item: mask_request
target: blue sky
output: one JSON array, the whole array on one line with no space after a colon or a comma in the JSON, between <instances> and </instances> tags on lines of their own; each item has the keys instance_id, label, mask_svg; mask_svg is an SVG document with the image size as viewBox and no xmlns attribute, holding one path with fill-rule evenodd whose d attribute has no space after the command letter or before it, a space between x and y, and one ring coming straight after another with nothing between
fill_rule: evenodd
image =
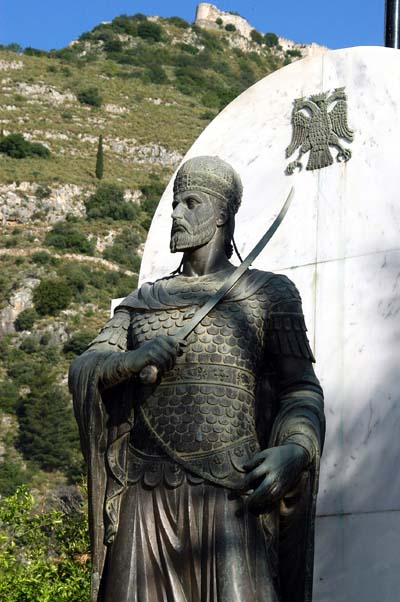
<instances>
[{"instance_id":1,"label":"blue sky","mask_svg":"<svg viewBox=\"0 0 400 602\"><path fill-rule=\"evenodd\" d=\"M258 29L264 32L271 31L295 41L308 43L314 41L332 48L337 48L361 45L382 45L383 41L384 0L336 0L332 2L327 0L273 0L219 0L215 3L220 9L237 11ZM193 0L12 0L0 0L0 43L5 44L17 42L23 46L31 46L44 49L59 48L64 46L81 33L90 29L101 21L110 20L119 14L132 14L139 12L149 15L173 16L177 15L193 22L197 2Z\"/></svg>"}]
</instances>

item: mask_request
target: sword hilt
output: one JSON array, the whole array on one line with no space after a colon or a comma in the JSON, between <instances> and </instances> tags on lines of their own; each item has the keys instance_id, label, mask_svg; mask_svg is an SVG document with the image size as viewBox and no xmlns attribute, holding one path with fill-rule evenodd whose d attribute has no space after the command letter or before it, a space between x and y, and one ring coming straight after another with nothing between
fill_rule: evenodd
<instances>
[{"instance_id":1,"label":"sword hilt","mask_svg":"<svg viewBox=\"0 0 400 602\"><path fill-rule=\"evenodd\" d=\"M156 383L159 375L159 371L158 368L154 365L148 365L143 368L142 369L139 374L139 378L142 384L147 385L151 385Z\"/></svg>"}]
</instances>

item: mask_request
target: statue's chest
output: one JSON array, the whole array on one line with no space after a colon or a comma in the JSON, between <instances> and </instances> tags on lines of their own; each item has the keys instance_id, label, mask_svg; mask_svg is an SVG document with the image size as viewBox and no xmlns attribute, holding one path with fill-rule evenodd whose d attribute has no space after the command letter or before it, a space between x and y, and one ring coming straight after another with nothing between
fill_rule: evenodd
<instances>
[{"instance_id":1,"label":"statue's chest","mask_svg":"<svg viewBox=\"0 0 400 602\"><path fill-rule=\"evenodd\" d=\"M157 435L175 450L182 453L200 453L210 451L245 440L255 440L255 402L256 380L264 350L266 304L262 295L256 295L239 302L222 304L213 309L201 322L189 336L184 354L178 359L174 368L163 375L157 387L145 398L144 405L148 419ZM196 308L183 308L160 311L137 313L132 319L130 336L132 348L136 348L159 335L179 336L179 330L193 314Z\"/></svg>"},{"instance_id":2,"label":"statue's chest","mask_svg":"<svg viewBox=\"0 0 400 602\"><path fill-rule=\"evenodd\" d=\"M250 370L254 372L263 353L265 334L265 321L267 301L262 294L256 294L248 299L239 302L223 303L214 308L201 322L188 337L184 355L178 359L177 365L229 365ZM133 350L148 341L160 335L166 335L179 337L180 330L193 315L198 306L140 312L133 314L130 331L130 346Z\"/></svg>"}]
</instances>

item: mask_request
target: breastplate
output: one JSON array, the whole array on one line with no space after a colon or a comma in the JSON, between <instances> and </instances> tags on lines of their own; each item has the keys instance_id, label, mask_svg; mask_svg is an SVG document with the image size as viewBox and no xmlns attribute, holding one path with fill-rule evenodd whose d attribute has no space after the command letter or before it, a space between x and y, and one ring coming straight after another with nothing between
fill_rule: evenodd
<instances>
[{"instance_id":1,"label":"breastplate","mask_svg":"<svg viewBox=\"0 0 400 602\"><path fill-rule=\"evenodd\" d=\"M211 454L257 440L255 425L255 405L256 381L263 357L265 330L266 299L261 291L244 301L222 303L206 316L187 340L187 347L183 356L179 357L174 368L163 376L159 384L150 392L143 387L140 403L143 403L151 426L164 443L184 457L191 457ZM136 312L131 320L130 345L133 349L161 334L173 335L196 308L186 308ZM136 448L146 439L146 430L138 413L134 427L133 442Z\"/></svg>"}]
</instances>

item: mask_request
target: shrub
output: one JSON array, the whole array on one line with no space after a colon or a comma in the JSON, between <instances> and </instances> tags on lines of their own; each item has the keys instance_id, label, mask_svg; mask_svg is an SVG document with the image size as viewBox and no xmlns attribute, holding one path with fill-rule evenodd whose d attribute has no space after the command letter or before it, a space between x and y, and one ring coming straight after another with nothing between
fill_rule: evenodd
<instances>
[{"instance_id":1,"label":"shrub","mask_svg":"<svg viewBox=\"0 0 400 602\"><path fill-rule=\"evenodd\" d=\"M252 41L260 45L263 44L264 40L264 36L258 31L255 29L253 29L250 34Z\"/></svg>"},{"instance_id":2,"label":"shrub","mask_svg":"<svg viewBox=\"0 0 400 602\"><path fill-rule=\"evenodd\" d=\"M96 337L97 333L93 331L88 330L84 330L73 334L68 341L64 344L63 349L64 354L66 354L68 358L72 359L76 356L81 355L87 348L92 340Z\"/></svg>"},{"instance_id":3,"label":"shrub","mask_svg":"<svg viewBox=\"0 0 400 602\"><path fill-rule=\"evenodd\" d=\"M220 26L224 25L223 24L223 21L219 16L215 21L216 24Z\"/></svg>"},{"instance_id":4,"label":"shrub","mask_svg":"<svg viewBox=\"0 0 400 602\"><path fill-rule=\"evenodd\" d=\"M116 236L112 245L104 250L103 257L109 260L114 261L123 267L134 271L138 271L140 267L140 259L137 254L138 247L141 242L141 238L136 231L129 228L124 228L120 234Z\"/></svg>"},{"instance_id":5,"label":"shrub","mask_svg":"<svg viewBox=\"0 0 400 602\"><path fill-rule=\"evenodd\" d=\"M24 54L28 56L34 56L39 57L48 56L48 54L46 51L30 47L26 47L24 50Z\"/></svg>"},{"instance_id":6,"label":"shrub","mask_svg":"<svg viewBox=\"0 0 400 602\"><path fill-rule=\"evenodd\" d=\"M218 34L204 29L193 27L193 30L196 31L206 49L213 51L223 50L223 45L218 35Z\"/></svg>"},{"instance_id":7,"label":"shrub","mask_svg":"<svg viewBox=\"0 0 400 602\"><path fill-rule=\"evenodd\" d=\"M43 505L33 498L25 487L19 487L12 496L4 497L0 500L0 539L2 543L0 554L0 572L1 576L0 595L2 600L9 602L20 602L24 601L36 602L53 600L59 602L81 602L90 598L90 574L88 530L85 514L77 503L64 510L36 510Z\"/></svg>"},{"instance_id":8,"label":"shrub","mask_svg":"<svg viewBox=\"0 0 400 602\"><path fill-rule=\"evenodd\" d=\"M175 69L175 73L177 80L177 88L184 94L189 95L196 92L200 92L207 84L207 81L205 76L201 70L194 66L188 66L186 67L179 67Z\"/></svg>"},{"instance_id":9,"label":"shrub","mask_svg":"<svg viewBox=\"0 0 400 602\"><path fill-rule=\"evenodd\" d=\"M33 302L37 312L40 316L51 315L57 315L59 311L67 308L71 301L72 296L70 289L65 281L60 279L44 279L35 288L33 292Z\"/></svg>"},{"instance_id":10,"label":"shrub","mask_svg":"<svg viewBox=\"0 0 400 602\"><path fill-rule=\"evenodd\" d=\"M269 32L264 35L264 43L269 47L279 46L279 40L278 36L274 33Z\"/></svg>"},{"instance_id":11,"label":"shrub","mask_svg":"<svg viewBox=\"0 0 400 602\"><path fill-rule=\"evenodd\" d=\"M0 408L3 412L10 413L14 413L19 401L19 387L12 379L8 379L0 382Z\"/></svg>"},{"instance_id":12,"label":"shrub","mask_svg":"<svg viewBox=\"0 0 400 602\"><path fill-rule=\"evenodd\" d=\"M123 49L123 45L121 41L117 38L112 38L104 43L104 50L108 53L117 53L122 51Z\"/></svg>"},{"instance_id":13,"label":"shrub","mask_svg":"<svg viewBox=\"0 0 400 602\"><path fill-rule=\"evenodd\" d=\"M144 197L144 198L141 202L141 207L143 211L144 211L152 217L156 209L160 199L163 194L165 189L166 183L161 180L157 174L150 174L150 183L143 186L140 189Z\"/></svg>"},{"instance_id":14,"label":"shrub","mask_svg":"<svg viewBox=\"0 0 400 602\"><path fill-rule=\"evenodd\" d=\"M58 249L71 251L84 254L92 254L94 251L94 246L92 241L88 239L86 234L79 230L79 229L75 223L67 221L61 221L56 223L53 227L47 234L44 242L46 246L52 246Z\"/></svg>"},{"instance_id":15,"label":"shrub","mask_svg":"<svg viewBox=\"0 0 400 602\"><path fill-rule=\"evenodd\" d=\"M70 402L63 389L53 383L54 375L42 365L40 367L43 373L37 377L37 381L32 386L30 391L22 401L17 411L18 419L20 427L18 445L25 456L37 464L44 470L59 470L68 471L73 463L74 455L78 458L78 436L77 427Z\"/></svg>"},{"instance_id":16,"label":"shrub","mask_svg":"<svg viewBox=\"0 0 400 602\"><path fill-rule=\"evenodd\" d=\"M299 58L302 56L301 51L297 49L289 49L286 51L286 55L290 57L294 57Z\"/></svg>"},{"instance_id":17,"label":"shrub","mask_svg":"<svg viewBox=\"0 0 400 602\"><path fill-rule=\"evenodd\" d=\"M9 496L14 494L17 488L25 484L28 476L27 471L22 468L21 463L17 463L7 450L2 459L0 474L0 496ZM1 565L1 559L0 561L0 567Z\"/></svg>"},{"instance_id":18,"label":"shrub","mask_svg":"<svg viewBox=\"0 0 400 602\"><path fill-rule=\"evenodd\" d=\"M215 117L215 113L212 111L204 111L200 116L201 119L209 121L213 119Z\"/></svg>"},{"instance_id":19,"label":"shrub","mask_svg":"<svg viewBox=\"0 0 400 602\"><path fill-rule=\"evenodd\" d=\"M80 103L83 104L96 107L100 107L102 103L102 97L97 87L89 87L79 91L77 94L77 98Z\"/></svg>"},{"instance_id":20,"label":"shrub","mask_svg":"<svg viewBox=\"0 0 400 602\"><path fill-rule=\"evenodd\" d=\"M196 55L199 53L199 49L197 47L190 44L185 43L181 43L180 42L179 47L182 51L192 55Z\"/></svg>"},{"instance_id":21,"label":"shrub","mask_svg":"<svg viewBox=\"0 0 400 602\"><path fill-rule=\"evenodd\" d=\"M147 21L141 22L138 26L137 31L137 35L141 38L145 40L150 40L156 42L161 42L163 35L163 29L159 24L151 22L146 20Z\"/></svg>"},{"instance_id":22,"label":"shrub","mask_svg":"<svg viewBox=\"0 0 400 602\"><path fill-rule=\"evenodd\" d=\"M35 322L38 317L36 310L32 308L27 308L20 313L14 322L15 329L19 332L28 330L31 330Z\"/></svg>"},{"instance_id":23,"label":"shrub","mask_svg":"<svg viewBox=\"0 0 400 602\"><path fill-rule=\"evenodd\" d=\"M45 251L37 251L39 252L35 252L32 256L32 260L35 264L40 265L55 264L56 262L55 258L51 257L51 255Z\"/></svg>"},{"instance_id":24,"label":"shrub","mask_svg":"<svg viewBox=\"0 0 400 602\"><path fill-rule=\"evenodd\" d=\"M159 84L163 84L168 82L168 78L166 73L162 66L160 65L155 65L147 69L146 74L148 75L149 79L152 83Z\"/></svg>"},{"instance_id":25,"label":"shrub","mask_svg":"<svg viewBox=\"0 0 400 602\"><path fill-rule=\"evenodd\" d=\"M22 134L18 133L0 137L0 153L3 153L13 158L23 158L36 156L44 158L50 158L50 151L43 145L39 143L33 143L25 139Z\"/></svg>"},{"instance_id":26,"label":"shrub","mask_svg":"<svg viewBox=\"0 0 400 602\"><path fill-rule=\"evenodd\" d=\"M11 52L19 53L19 54L23 52L23 49L21 45L17 43L10 43L8 44L2 47L2 48Z\"/></svg>"},{"instance_id":27,"label":"shrub","mask_svg":"<svg viewBox=\"0 0 400 602\"><path fill-rule=\"evenodd\" d=\"M124 200L123 188L111 183L100 183L96 191L85 203L87 215L88 219L108 218L115 220L132 220L137 216L138 210L136 206L132 203Z\"/></svg>"},{"instance_id":28,"label":"shrub","mask_svg":"<svg viewBox=\"0 0 400 602\"><path fill-rule=\"evenodd\" d=\"M123 33L132 36L137 36L137 24L134 18L129 17L126 15L122 15L113 19L111 26L114 31Z\"/></svg>"},{"instance_id":29,"label":"shrub","mask_svg":"<svg viewBox=\"0 0 400 602\"><path fill-rule=\"evenodd\" d=\"M69 262L63 265L58 271L58 276L67 283L74 297L75 298L79 297L81 293L85 290L90 278L88 265L87 267L77 262Z\"/></svg>"},{"instance_id":30,"label":"shrub","mask_svg":"<svg viewBox=\"0 0 400 602\"><path fill-rule=\"evenodd\" d=\"M225 30L229 32L233 32L236 31L236 26L234 24L230 23L229 22L226 26L225 24Z\"/></svg>"},{"instance_id":31,"label":"shrub","mask_svg":"<svg viewBox=\"0 0 400 602\"><path fill-rule=\"evenodd\" d=\"M28 354L32 354L38 351L38 343L35 338L29 336L24 339L23 340L20 345L20 349L25 353Z\"/></svg>"},{"instance_id":32,"label":"shrub","mask_svg":"<svg viewBox=\"0 0 400 602\"><path fill-rule=\"evenodd\" d=\"M171 24L179 28L183 29L187 29L190 27L190 23L187 22L187 21L180 17L176 16L173 16L166 19Z\"/></svg>"}]
</instances>

